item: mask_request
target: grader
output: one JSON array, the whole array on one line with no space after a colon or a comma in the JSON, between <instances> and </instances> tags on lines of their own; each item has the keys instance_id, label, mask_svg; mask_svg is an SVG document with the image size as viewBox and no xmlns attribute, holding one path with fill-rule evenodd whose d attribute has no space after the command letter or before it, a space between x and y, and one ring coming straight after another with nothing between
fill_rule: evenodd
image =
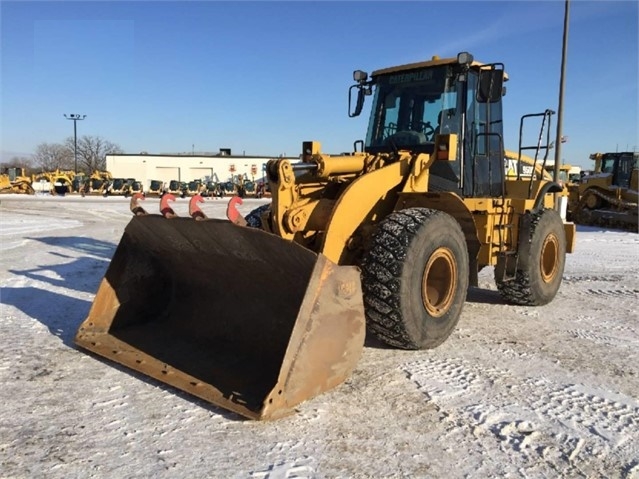
<instances>
[{"instance_id":1,"label":"grader","mask_svg":"<svg viewBox=\"0 0 639 479\"><path fill-rule=\"evenodd\" d=\"M497 287L507 302L532 306L548 304L556 295L562 280L566 252L574 251L575 225L564 222L554 207L554 195L562 188L541 174L505 179L502 107L505 75L502 63L481 64L465 52L453 57L376 70L370 78L362 71L354 72L355 85L349 89L349 117L360 115L367 96L373 96L366 140L356 142L352 154L333 156L322 154L319 142L303 142L301 161L273 160L266 165L272 203L244 218L229 206L229 220L208 219L192 207L193 218L151 214L136 206L89 313L75 337L78 345L229 410L254 419L273 419L289 413L300 403L342 383L354 369L361 354L367 329L391 346L408 349L434 348L447 339L458 323L469 285L477 286L479 269L492 265Z\"/></svg>"}]
</instances>

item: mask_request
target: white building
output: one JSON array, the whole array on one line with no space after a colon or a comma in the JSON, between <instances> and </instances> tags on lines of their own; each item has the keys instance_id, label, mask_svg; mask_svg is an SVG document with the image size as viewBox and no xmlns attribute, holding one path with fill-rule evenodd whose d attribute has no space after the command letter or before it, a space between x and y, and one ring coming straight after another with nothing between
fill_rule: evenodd
<instances>
[{"instance_id":1,"label":"white building","mask_svg":"<svg viewBox=\"0 0 639 479\"><path fill-rule=\"evenodd\" d=\"M231 180L233 176L241 176L256 181L264 177L267 162L274 157L230 155L230 150L220 150L220 154L195 154L191 155L159 154L114 154L106 155L106 168L114 178L134 178L142 183L145 190L149 187L151 180L166 182L173 180L184 182L196 180L225 182ZM298 158L289 158L296 161Z\"/></svg>"}]
</instances>

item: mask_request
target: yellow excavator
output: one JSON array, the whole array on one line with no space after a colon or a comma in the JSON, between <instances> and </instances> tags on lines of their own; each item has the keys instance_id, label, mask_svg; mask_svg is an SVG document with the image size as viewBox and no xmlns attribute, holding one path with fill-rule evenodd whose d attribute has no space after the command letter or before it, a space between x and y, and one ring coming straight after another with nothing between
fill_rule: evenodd
<instances>
[{"instance_id":1,"label":"yellow excavator","mask_svg":"<svg viewBox=\"0 0 639 479\"><path fill-rule=\"evenodd\" d=\"M162 196L159 214L152 214L133 197L131 207L135 215L125 230L85 321L81 325L74 339L79 346L229 410L252 419L273 419L291 413L298 404L344 382L359 362L367 329L392 347L414 350L433 348L445 341L457 325L470 285L477 286L479 269L492 265L498 289L506 302L532 306L552 302L561 284L566 254L574 251L575 225L563 221L554 204L554 194L561 191L560 185L538 175L505 179L502 106L506 76L502 63L479 63L464 51L455 58L443 58L377 70L371 76L357 69L349 94L349 117L360 115L367 97L373 97L366 139L355 142L352 154L333 156L322 153L318 141L303 142L300 161L271 160L265 169L273 201L243 218L235 207L242 199L234 196L228 204L228 220L210 219L198 208L199 194L190 199L190 217L177 217L171 207L172 194ZM540 137L549 138L551 110L522 117L519 131L527 118L542 119ZM543 140L535 146L535 159L550 148ZM528 148L520 144L518 158Z\"/></svg>"}]
</instances>

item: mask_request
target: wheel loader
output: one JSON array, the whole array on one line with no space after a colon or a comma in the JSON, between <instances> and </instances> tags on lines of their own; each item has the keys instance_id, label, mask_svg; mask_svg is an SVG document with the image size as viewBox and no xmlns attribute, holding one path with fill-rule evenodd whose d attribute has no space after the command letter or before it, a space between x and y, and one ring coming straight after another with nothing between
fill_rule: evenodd
<instances>
[{"instance_id":1,"label":"wheel loader","mask_svg":"<svg viewBox=\"0 0 639 479\"><path fill-rule=\"evenodd\" d=\"M536 163L534 159L530 157L511 150L505 150L505 169L506 179L519 177L530 178L534 171L537 176L548 180L552 180L552 174L546 169L542 169L541 164Z\"/></svg>"},{"instance_id":2,"label":"wheel loader","mask_svg":"<svg viewBox=\"0 0 639 479\"><path fill-rule=\"evenodd\" d=\"M564 222L554 207L554 195L562 188L548 179L534 175L505 179L502 108L505 75L502 63L481 64L464 52L453 58L432 60L374 71L370 78L362 71L354 71L355 84L349 89L349 117L360 115L367 96L373 96L367 138L354 143L353 153L333 156L322 153L319 142L303 142L300 161L271 160L265 169L273 201L243 218L233 206L242 199L234 197L227 208L229 220L209 219L195 206L189 209L193 218L175 216L163 197L162 215L148 213L149 206L131 205L136 216L128 223L87 317L74 338L80 346L228 410L253 419L274 419L290 413L302 402L339 385L349 377L361 355L367 330L393 347L414 350L433 348L446 341L458 322L469 286L478 284L479 269L492 266L497 287L507 302L531 306L548 304L555 296L561 283L566 254L574 249L575 226ZM551 110L542 113L541 138L550 131ZM535 159L548 148L541 140L535 147ZM528 148L520 143L518 157Z\"/></svg>"},{"instance_id":3,"label":"wheel loader","mask_svg":"<svg viewBox=\"0 0 639 479\"><path fill-rule=\"evenodd\" d=\"M579 184L572 187L570 204L569 209L575 222L580 224L609 226L637 232L639 214L638 210L639 190L639 152L611 152L609 153L595 153L590 155L590 159L595 161L594 174L584 176Z\"/></svg>"}]
</instances>

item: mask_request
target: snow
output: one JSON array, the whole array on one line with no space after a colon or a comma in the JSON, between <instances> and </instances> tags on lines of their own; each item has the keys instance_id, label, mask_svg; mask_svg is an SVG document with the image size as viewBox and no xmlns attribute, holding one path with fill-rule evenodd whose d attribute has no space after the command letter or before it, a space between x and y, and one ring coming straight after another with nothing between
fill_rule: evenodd
<instances>
[{"instance_id":1,"label":"snow","mask_svg":"<svg viewBox=\"0 0 639 479\"><path fill-rule=\"evenodd\" d=\"M495 288L490 267L480 272L480 289L471 289L458 328L442 346L430 351L398 351L369 338L354 375L338 388L301 404L294 415L272 422L253 422L191 397L182 392L78 349L73 343L74 333L87 315L99 283L131 214L125 198L1 195L0 200L1 267L0 272L1 328L0 372L3 406L0 410L0 477L178 477L253 478L528 477L639 478L639 333L637 307L639 293L639 234L578 226L577 251L568 257L562 286L553 303L539 308L505 305ZM225 201L209 199L201 207L211 217L224 217ZM247 199L240 209L245 214L265 201ZM186 216L187 200L178 199L173 209ZM153 212L159 201L150 197L141 205Z\"/></svg>"}]
</instances>

